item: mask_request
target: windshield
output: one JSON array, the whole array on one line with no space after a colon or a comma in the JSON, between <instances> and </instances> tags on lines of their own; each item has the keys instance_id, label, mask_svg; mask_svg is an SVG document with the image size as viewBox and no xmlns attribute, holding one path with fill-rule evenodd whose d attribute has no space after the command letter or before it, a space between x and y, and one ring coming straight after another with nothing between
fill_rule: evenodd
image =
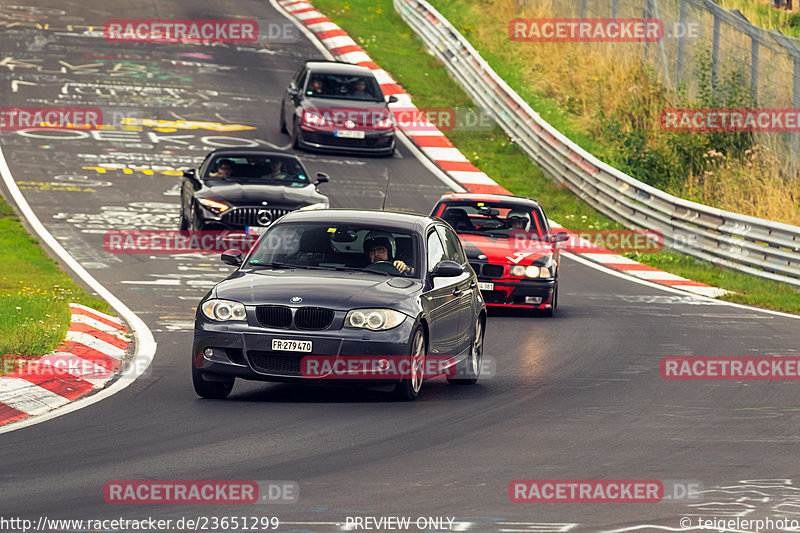
<instances>
[{"instance_id":1,"label":"windshield","mask_svg":"<svg viewBox=\"0 0 800 533\"><path fill-rule=\"evenodd\" d=\"M419 271L416 238L413 234L370 225L334 224L323 222L309 223L284 223L273 226L257 243L245 267L268 266L284 267L341 269L383 273L396 276L415 277Z\"/></svg>"},{"instance_id":2,"label":"windshield","mask_svg":"<svg viewBox=\"0 0 800 533\"><path fill-rule=\"evenodd\" d=\"M221 155L213 159L207 167L205 179L220 180L245 183L265 183L295 187L302 187L311 183L303 167L297 159L288 157L256 155Z\"/></svg>"},{"instance_id":3,"label":"windshield","mask_svg":"<svg viewBox=\"0 0 800 533\"><path fill-rule=\"evenodd\" d=\"M369 76L326 74L319 73L310 75L305 90L305 94L312 97L372 101L383 101L384 97L380 87L374 77Z\"/></svg>"},{"instance_id":4,"label":"windshield","mask_svg":"<svg viewBox=\"0 0 800 533\"><path fill-rule=\"evenodd\" d=\"M518 234L524 233L528 239L544 240L546 226L542 212L537 208L500 202L478 201L467 201L450 202L440 205L435 214L449 224L460 234L481 234L494 237L512 237Z\"/></svg>"}]
</instances>

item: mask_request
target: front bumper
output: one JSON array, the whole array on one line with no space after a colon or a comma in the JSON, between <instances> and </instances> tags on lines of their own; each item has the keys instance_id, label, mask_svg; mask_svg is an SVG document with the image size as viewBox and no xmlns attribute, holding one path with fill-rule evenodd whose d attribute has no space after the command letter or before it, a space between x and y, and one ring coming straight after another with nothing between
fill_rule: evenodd
<instances>
[{"instance_id":1,"label":"front bumper","mask_svg":"<svg viewBox=\"0 0 800 533\"><path fill-rule=\"evenodd\" d=\"M284 215L301 207L301 206L286 206L265 208L263 207L235 206L220 215L202 206L196 213L196 228L203 231L230 231L245 232L248 227L268 227Z\"/></svg>"},{"instance_id":2,"label":"front bumper","mask_svg":"<svg viewBox=\"0 0 800 533\"><path fill-rule=\"evenodd\" d=\"M196 319L192 354L194 368L202 373L204 378L213 380L214 375L224 378L236 377L249 380L310 383L317 382L334 382L342 384L395 383L398 379L387 379L377 373L374 378L363 372L326 378L317 374L310 376L302 358L312 356L333 356L330 360L344 362L354 359L406 356L409 352L409 341L415 322L410 316L400 325L388 331L371 331L363 329L347 328L333 329L343 321L337 317L329 329L320 331L268 328L250 324L254 321L250 315L250 323L216 323L200 318ZM312 341L312 352L276 351L272 349L272 339L307 341ZM210 356L204 353L208 347L213 350Z\"/></svg>"},{"instance_id":3,"label":"front bumper","mask_svg":"<svg viewBox=\"0 0 800 533\"><path fill-rule=\"evenodd\" d=\"M479 283L492 283L494 286L493 290L481 290L483 297L487 306L519 307L533 309L547 309L552 308L553 296L557 281L553 279L546 280L528 279L493 279L479 277Z\"/></svg>"},{"instance_id":4,"label":"front bumper","mask_svg":"<svg viewBox=\"0 0 800 533\"><path fill-rule=\"evenodd\" d=\"M333 131L319 130L313 130L300 127L297 142L302 148L329 151L342 151L381 155L393 153L395 146L395 131L366 131L364 139L356 139L336 137Z\"/></svg>"}]
</instances>

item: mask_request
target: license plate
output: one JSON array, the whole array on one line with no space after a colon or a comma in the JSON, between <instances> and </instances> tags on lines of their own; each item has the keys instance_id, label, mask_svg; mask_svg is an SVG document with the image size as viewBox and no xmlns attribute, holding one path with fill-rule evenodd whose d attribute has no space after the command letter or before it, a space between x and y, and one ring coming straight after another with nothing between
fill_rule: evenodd
<instances>
[{"instance_id":1,"label":"license plate","mask_svg":"<svg viewBox=\"0 0 800 533\"><path fill-rule=\"evenodd\" d=\"M260 235L264 233L265 233L268 228L269 227L255 226L247 226L246 229L246 233L249 235Z\"/></svg>"},{"instance_id":2,"label":"license plate","mask_svg":"<svg viewBox=\"0 0 800 533\"><path fill-rule=\"evenodd\" d=\"M365 131L339 130L334 130L334 135L341 138L364 139L365 137Z\"/></svg>"},{"instance_id":3,"label":"license plate","mask_svg":"<svg viewBox=\"0 0 800 533\"><path fill-rule=\"evenodd\" d=\"M489 291L494 290L494 283L482 282L478 282L478 286L480 290L485 290Z\"/></svg>"},{"instance_id":4,"label":"license plate","mask_svg":"<svg viewBox=\"0 0 800 533\"><path fill-rule=\"evenodd\" d=\"M312 352L312 341L287 340L279 339L272 339L272 351L308 352Z\"/></svg>"}]
</instances>

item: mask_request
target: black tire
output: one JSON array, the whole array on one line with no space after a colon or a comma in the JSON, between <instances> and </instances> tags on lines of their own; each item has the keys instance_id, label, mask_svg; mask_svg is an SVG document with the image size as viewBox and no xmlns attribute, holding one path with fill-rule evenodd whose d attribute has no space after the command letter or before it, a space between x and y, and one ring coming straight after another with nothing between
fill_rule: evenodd
<instances>
[{"instance_id":1,"label":"black tire","mask_svg":"<svg viewBox=\"0 0 800 533\"><path fill-rule=\"evenodd\" d=\"M230 378L230 380L220 381L207 381L202 377L202 373L196 369L192 361L192 379L195 391L198 396L209 399L226 399L234 387L235 378Z\"/></svg>"},{"instance_id":2,"label":"black tire","mask_svg":"<svg viewBox=\"0 0 800 533\"><path fill-rule=\"evenodd\" d=\"M476 319L469 357L457 365L455 371L455 376L446 378L450 384L469 385L477 383L481 370L483 351L483 343L485 331L484 324L480 315Z\"/></svg>"},{"instance_id":3,"label":"black tire","mask_svg":"<svg viewBox=\"0 0 800 533\"><path fill-rule=\"evenodd\" d=\"M423 328L418 324L412 332L409 345L409 354L411 375L396 385L393 394L396 399L404 401L412 401L418 398L424 377L425 359L427 348Z\"/></svg>"},{"instance_id":4,"label":"black tire","mask_svg":"<svg viewBox=\"0 0 800 533\"><path fill-rule=\"evenodd\" d=\"M282 133L289 134L286 124L283 105L281 103L280 120L279 118L280 126L280 132Z\"/></svg>"},{"instance_id":5,"label":"black tire","mask_svg":"<svg viewBox=\"0 0 800 533\"><path fill-rule=\"evenodd\" d=\"M556 284L554 288L553 297L553 302L552 306L548 309L544 310L543 315L546 317L553 317L555 313L557 307L558 301L558 285Z\"/></svg>"},{"instance_id":6,"label":"black tire","mask_svg":"<svg viewBox=\"0 0 800 533\"><path fill-rule=\"evenodd\" d=\"M179 231L188 231L190 227L190 225L189 221L185 216L183 208L181 206L180 214Z\"/></svg>"},{"instance_id":7,"label":"black tire","mask_svg":"<svg viewBox=\"0 0 800 533\"><path fill-rule=\"evenodd\" d=\"M292 148L297 149L300 147L299 140L298 128L297 124L294 124L292 134L291 136L292 140Z\"/></svg>"}]
</instances>

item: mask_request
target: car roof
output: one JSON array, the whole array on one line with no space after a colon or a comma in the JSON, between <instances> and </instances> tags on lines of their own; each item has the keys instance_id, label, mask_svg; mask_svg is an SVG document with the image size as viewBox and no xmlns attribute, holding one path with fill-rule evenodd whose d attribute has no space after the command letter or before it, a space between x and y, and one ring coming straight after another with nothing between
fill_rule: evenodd
<instances>
[{"instance_id":1,"label":"car roof","mask_svg":"<svg viewBox=\"0 0 800 533\"><path fill-rule=\"evenodd\" d=\"M494 194L472 193L449 193L444 195L439 199L439 203L453 201L473 201L502 202L508 204L530 207L540 207L539 201L531 198L509 195Z\"/></svg>"},{"instance_id":2,"label":"car roof","mask_svg":"<svg viewBox=\"0 0 800 533\"><path fill-rule=\"evenodd\" d=\"M206 157L224 155L237 156L247 155L270 156L276 156L299 159L295 154L277 151L269 149L251 148L218 148L208 153Z\"/></svg>"},{"instance_id":3,"label":"car roof","mask_svg":"<svg viewBox=\"0 0 800 533\"><path fill-rule=\"evenodd\" d=\"M367 75L374 78L372 71L367 67L339 61L311 60L305 63L306 68L310 71L316 73L325 73L351 75Z\"/></svg>"},{"instance_id":4,"label":"car roof","mask_svg":"<svg viewBox=\"0 0 800 533\"><path fill-rule=\"evenodd\" d=\"M306 211L299 210L290 212L281 218L281 222L317 222L322 221L334 224L353 224L370 223L380 226L384 226L389 229L394 228L418 232L423 230L432 223L441 223L441 221L426 215L421 215L389 211L357 209L322 209Z\"/></svg>"}]
</instances>

